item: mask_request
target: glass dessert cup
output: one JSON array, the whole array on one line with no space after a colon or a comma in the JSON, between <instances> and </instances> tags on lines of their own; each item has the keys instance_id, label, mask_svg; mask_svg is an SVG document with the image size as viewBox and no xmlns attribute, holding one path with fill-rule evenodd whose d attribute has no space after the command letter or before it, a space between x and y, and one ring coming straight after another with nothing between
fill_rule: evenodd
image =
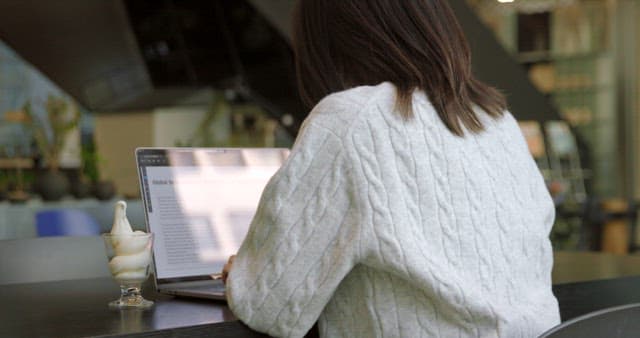
<instances>
[{"instance_id":1,"label":"glass dessert cup","mask_svg":"<svg viewBox=\"0 0 640 338\"><path fill-rule=\"evenodd\" d=\"M119 284L121 293L120 298L109 303L109 307L118 309L135 308L139 309L148 308L154 304L153 301L144 299L141 293L142 284L148 279L151 260L151 250L153 239L153 234L149 233L136 232L127 234L103 234L102 237L104 241L109 268L114 279Z\"/></svg>"}]
</instances>

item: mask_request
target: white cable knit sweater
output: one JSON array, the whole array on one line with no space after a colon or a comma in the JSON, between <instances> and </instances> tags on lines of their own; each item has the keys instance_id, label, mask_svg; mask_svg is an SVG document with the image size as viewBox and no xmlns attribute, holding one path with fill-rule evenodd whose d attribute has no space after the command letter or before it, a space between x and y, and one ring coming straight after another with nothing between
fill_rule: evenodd
<instances>
[{"instance_id":1,"label":"white cable knit sweater","mask_svg":"<svg viewBox=\"0 0 640 338\"><path fill-rule=\"evenodd\" d=\"M552 251L548 237L554 218L554 206L514 118L508 113L497 121L481 113L486 132L457 137L447 130L424 94L416 92L413 98L414 118L406 122L394 111L395 91L393 84L385 83L376 86L363 86L330 95L317 105L305 122L288 160L266 187L248 235L239 251L228 280L228 302L235 315L253 329L279 337L302 337L318 320L321 337L534 337L560 322L558 305L551 289Z\"/></svg>"}]
</instances>

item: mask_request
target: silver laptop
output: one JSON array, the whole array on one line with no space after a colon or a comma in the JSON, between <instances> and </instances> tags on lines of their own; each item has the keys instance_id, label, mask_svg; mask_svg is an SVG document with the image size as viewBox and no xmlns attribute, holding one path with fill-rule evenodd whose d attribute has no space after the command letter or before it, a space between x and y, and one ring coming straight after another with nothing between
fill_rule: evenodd
<instances>
[{"instance_id":1,"label":"silver laptop","mask_svg":"<svg viewBox=\"0 0 640 338\"><path fill-rule=\"evenodd\" d=\"M224 285L217 277L229 256L237 252L247 232L265 185L281 166L288 155L288 149L265 148L137 148L136 156L141 193L145 211L147 231L154 233L153 257L156 289L160 292L174 295L225 300Z\"/></svg>"}]
</instances>

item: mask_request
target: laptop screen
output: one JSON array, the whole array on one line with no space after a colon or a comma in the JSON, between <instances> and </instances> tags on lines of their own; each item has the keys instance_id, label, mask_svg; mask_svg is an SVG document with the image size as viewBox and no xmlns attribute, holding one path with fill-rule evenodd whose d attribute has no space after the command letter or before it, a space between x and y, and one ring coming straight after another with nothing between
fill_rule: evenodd
<instances>
[{"instance_id":1,"label":"laptop screen","mask_svg":"<svg viewBox=\"0 0 640 338\"><path fill-rule=\"evenodd\" d=\"M153 250L157 283L205 279L209 279L211 274L219 273L229 256L236 253L245 237L256 210L262 191L269 180L282 165L288 154L288 149L274 149L162 148L142 148L135 150L148 230L155 235Z\"/></svg>"}]
</instances>

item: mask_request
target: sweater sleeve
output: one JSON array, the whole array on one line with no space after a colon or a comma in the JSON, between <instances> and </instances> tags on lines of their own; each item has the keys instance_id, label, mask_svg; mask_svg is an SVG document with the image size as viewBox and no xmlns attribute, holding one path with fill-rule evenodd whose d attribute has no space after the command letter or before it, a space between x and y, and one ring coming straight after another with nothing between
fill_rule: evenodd
<instances>
[{"instance_id":1,"label":"sweater sleeve","mask_svg":"<svg viewBox=\"0 0 640 338\"><path fill-rule=\"evenodd\" d=\"M230 308L236 316L251 328L278 337L301 337L312 327L342 280L358 262L359 224L353 197L354 191L348 163L340 139L329 130L311 122L304 127L297 140L287 161L266 186L249 231L238 253L231 270L227 284L227 297Z\"/></svg>"}]
</instances>

